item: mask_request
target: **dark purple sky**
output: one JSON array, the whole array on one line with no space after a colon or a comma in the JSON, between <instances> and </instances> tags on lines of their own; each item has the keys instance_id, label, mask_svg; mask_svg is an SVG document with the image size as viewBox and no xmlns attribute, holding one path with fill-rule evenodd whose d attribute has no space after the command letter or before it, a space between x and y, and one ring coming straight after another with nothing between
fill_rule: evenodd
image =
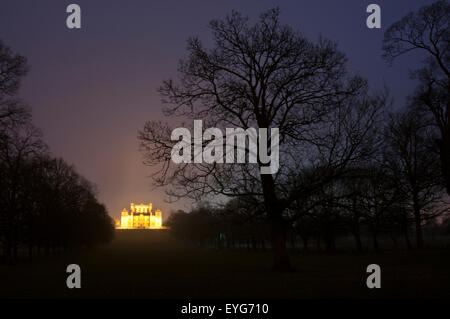
<instances>
[{"instance_id":1,"label":"dark purple sky","mask_svg":"<svg viewBox=\"0 0 450 319\"><path fill-rule=\"evenodd\" d=\"M0 38L16 52L28 57L31 69L22 86L21 97L33 107L34 122L43 132L44 138L54 155L60 156L77 167L78 171L98 186L100 200L105 203L112 217L118 217L122 208L128 206L130 202L153 202L153 207L162 209L164 213L181 206L164 203L161 191L152 191L148 168L142 164L142 157L138 150L137 131L142 128L146 120L162 118L160 99L156 91L162 80L174 76L178 61L185 54L186 40L190 35L197 35L207 43L211 39L207 26L210 19L221 18L234 8L254 18L265 10L278 5L281 10L281 20L304 33L311 40L321 35L339 42L339 47L349 57L349 69L368 78L372 87L380 89L384 82L390 88L397 106L403 105L405 96L414 88L414 83L408 77L408 69L414 67L421 60L414 54L403 57L390 68L381 58L381 43L384 31L389 25L409 12L433 2L424 0L380 1L344 0L251 1L241 0L204 1L110 0L74 0L70 1L52 0L0 0ZM82 11L82 30L70 30L66 28L66 6L71 3L80 4ZM366 24L366 6L371 3L380 4L382 12L382 29L367 29Z\"/></svg>"}]
</instances>

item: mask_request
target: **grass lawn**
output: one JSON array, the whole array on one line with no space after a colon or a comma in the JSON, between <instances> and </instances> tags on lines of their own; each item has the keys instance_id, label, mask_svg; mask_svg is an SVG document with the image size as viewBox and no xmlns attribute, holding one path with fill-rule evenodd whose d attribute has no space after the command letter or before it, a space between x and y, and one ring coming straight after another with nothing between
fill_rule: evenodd
<instances>
[{"instance_id":1,"label":"grass lawn","mask_svg":"<svg viewBox=\"0 0 450 319\"><path fill-rule=\"evenodd\" d=\"M12 266L0 266L0 298L193 298L373 298L384 297L393 298L416 297L450 297L450 249L411 250L391 250L377 254L335 253L292 254L292 263L297 271L283 274L271 271L272 253L237 251L215 251L199 248L172 238L167 231L118 231L114 240L110 244L80 253L38 260L32 263L25 262ZM373 263L380 264L382 271L382 288L370 290L366 286L366 266ZM81 289L67 289L66 284L66 266L72 262L81 266Z\"/></svg>"}]
</instances>

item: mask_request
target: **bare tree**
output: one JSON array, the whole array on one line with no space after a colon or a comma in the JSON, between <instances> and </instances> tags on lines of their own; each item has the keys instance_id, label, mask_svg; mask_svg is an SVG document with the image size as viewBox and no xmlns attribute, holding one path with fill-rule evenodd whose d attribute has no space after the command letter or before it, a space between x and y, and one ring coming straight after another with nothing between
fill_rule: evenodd
<instances>
[{"instance_id":1,"label":"bare tree","mask_svg":"<svg viewBox=\"0 0 450 319\"><path fill-rule=\"evenodd\" d=\"M28 68L25 57L13 54L10 48L3 44L3 43L0 39L0 130L11 122L14 121L19 121L29 119L29 114L25 106L17 99L16 95L22 78L28 72Z\"/></svg>"},{"instance_id":2,"label":"bare tree","mask_svg":"<svg viewBox=\"0 0 450 319\"><path fill-rule=\"evenodd\" d=\"M384 57L389 61L413 50L419 50L428 54L421 69L414 72L412 76L419 79L420 83L412 98L425 107L434 118L436 124L440 131L440 138L436 140L439 146L442 170L445 178L446 191L450 195L450 72L449 68L450 62L450 6L446 0L441 0L424 7L415 13L411 12L393 25L386 31L383 43Z\"/></svg>"},{"instance_id":3,"label":"bare tree","mask_svg":"<svg viewBox=\"0 0 450 319\"><path fill-rule=\"evenodd\" d=\"M20 231L22 217L27 211L23 205L27 202L23 199L27 189L28 180L26 172L31 160L45 151L45 146L41 139L40 133L30 122L23 125L10 127L7 130L3 129L0 136L0 240L2 235L6 253L6 258L9 259L12 255L16 256L18 247L19 229Z\"/></svg>"},{"instance_id":4,"label":"bare tree","mask_svg":"<svg viewBox=\"0 0 450 319\"><path fill-rule=\"evenodd\" d=\"M276 174L260 174L260 168L266 166L258 159L258 165L246 164L211 164L199 163L174 165L170 160L171 148L175 142L170 140L171 130L169 125L158 122L148 122L139 135L146 165L161 165L153 177L157 186L168 186L167 191L171 198L188 197L197 199L210 195L222 195L234 197L253 196L263 203L272 228L272 246L274 253L274 268L280 270L290 270L290 263L286 248L286 221L283 216L285 209L301 195L305 190L294 186L281 189L294 176L298 176L302 168L310 165L325 166L330 178L358 157L367 155L364 148L365 136L372 128L381 103L370 98L367 93L367 84L362 78L349 76L346 70L346 59L333 42L323 39L314 44L287 26L280 25L278 9L272 9L262 14L256 25L250 26L247 18L234 11L222 21L213 20L210 25L214 39L214 48L207 50L196 37L188 40L188 58L179 65L179 81L166 80L160 89L165 105L165 114L169 116L179 116L185 119L202 119L207 127L271 128L279 128L280 138L280 168Z\"/></svg>"},{"instance_id":5,"label":"bare tree","mask_svg":"<svg viewBox=\"0 0 450 319\"><path fill-rule=\"evenodd\" d=\"M436 210L436 206L442 199L442 177L439 162L439 157L436 146L433 142L435 135L435 129L426 120L414 111L396 114L392 115L386 132L385 161L391 172L389 178L395 182L404 199L403 204L413 215L415 224L417 245L419 247L423 247L423 241L422 226L425 222L434 218L442 213L442 207L447 208L445 205Z\"/></svg>"}]
</instances>

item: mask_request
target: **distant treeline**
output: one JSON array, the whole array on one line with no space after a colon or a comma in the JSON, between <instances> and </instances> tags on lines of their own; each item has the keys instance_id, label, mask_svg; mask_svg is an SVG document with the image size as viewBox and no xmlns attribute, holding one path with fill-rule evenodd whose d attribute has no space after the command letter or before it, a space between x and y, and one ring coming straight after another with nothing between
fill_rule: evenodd
<instances>
[{"instance_id":1,"label":"distant treeline","mask_svg":"<svg viewBox=\"0 0 450 319\"><path fill-rule=\"evenodd\" d=\"M35 254L52 254L78 247L84 247L107 241L113 236L113 224L104 206L97 201L94 186L76 172L75 168L59 158L54 158L50 155L38 129L33 126L29 109L17 96L20 80L27 72L26 60L21 56L13 54L9 48L0 41L0 243L0 262L14 262L23 251L31 258Z\"/></svg>"},{"instance_id":2,"label":"distant treeline","mask_svg":"<svg viewBox=\"0 0 450 319\"><path fill-rule=\"evenodd\" d=\"M322 210L317 209L315 213L306 215L297 221L287 225L287 246L293 251L316 251L331 252L343 250L366 251L377 251L385 249L406 248L410 249L416 246L414 242L415 232L411 217L404 211L391 211L381 216L378 220L368 215L356 223L353 215L343 209L328 209ZM239 201L232 201L224 208L213 208L206 205L194 209L188 213L181 210L172 213L165 224L170 227L170 231L174 236L199 246L220 250L225 249L239 249L251 251L264 251L272 249L271 244L270 222L262 216L249 217L244 210L234 206ZM425 247L449 247L450 241L450 218L447 217L440 222L431 219L424 227L423 233L431 242L425 242ZM353 238L353 243L348 239Z\"/></svg>"}]
</instances>

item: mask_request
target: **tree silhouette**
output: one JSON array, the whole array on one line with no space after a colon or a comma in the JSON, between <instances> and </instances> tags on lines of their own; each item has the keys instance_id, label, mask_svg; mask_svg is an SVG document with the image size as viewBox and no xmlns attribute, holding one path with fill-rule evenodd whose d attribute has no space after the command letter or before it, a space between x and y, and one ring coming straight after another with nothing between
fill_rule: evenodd
<instances>
[{"instance_id":1,"label":"tree silhouette","mask_svg":"<svg viewBox=\"0 0 450 319\"><path fill-rule=\"evenodd\" d=\"M289 27L279 24L279 9L272 9L262 14L256 25L250 26L247 18L234 11L223 20L213 20L210 25L214 40L214 48L207 50L197 37L188 40L188 58L179 64L179 81L166 80L160 89L166 107L165 114L190 119L202 119L206 127L275 128L280 128L280 158L282 165L276 174L260 174L260 168L266 166L259 161L257 166L249 164L208 164L200 163L175 165L170 161L171 148L175 143L169 139L171 131L169 125L158 122L148 122L140 133L141 146L147 165L162 165L153 177L157 186L169 186L167 192L173 198L187 197L198 199L208 195L224 195L233 197L248 196L259 198L271 223L272 245L274 253L274 268L280 270L290 270L290 263L286 248L286 229L288 225L283 215L288 207L305 189L292 187L286 192L281 189L294 176L298 176L301 168L309 163L319 166L326 166L328 180L359 157L369 156L366 148L362 145L369 141L364 138L373 127L383 99L370 98L367 93L367 84L362 78L348 76L345 65L346 59L333 42L321 38L316 44Z\"/></svg>"},{"instance_id":2,"label":"tree silhouette","mask_svg":"<svg viewBox=\"0 0 450 319\"><path fill-rule=\"evenodd\" d=\"M17 97L17 93L22 77L26 75L28 68L26 60L23 56L13 54L10 48L5 45L1 40L0 43L0 131L15 122L29 119L29 115L26 108Z\"/></svg>"},{"instance_id":3,"label":"tree silhouette","mask_svg":"<svg viewBox=\"0 0 450 319\"><path fill-rule=\"evenodd\" d=\"M443 204L441 208L434 207L440 202L442 195L442 177L439 162L439 157L433 140L435 139L435 131L431 125L419 114L413 111L396 114L392 115L387 127L386 136L386 142L384 151L386 164L391 172L389 178L395 182L402 195L404 200L403 205L413 213L416 231L417 247L423 247L423 239L422 224L427 221L434 218L443 212L442 207L444 211L449 208Z\"/></svg>"},{"instance_id":4,"label":"tree silhouette","mask_svg":"<svg viewBox=\"0 0 450 319\"><path fill-rule=\"evenodd\" d=\"M0 260L10 263L18 261L20 248L27 247L30 259L35 249L39 255L42 248L48 254L80 247L90 246L111 239L113 232L113 224L104 206L97 201L94 186L78 174L74 168L61 159L56 159L51 157L39 131L32 123L29 110L20 100L17 95L21 78L27 73L26 59L14 53L0 41L0 253Z\"/></svg>"},{"instance_id":5,"label":"tree silhouette","mask_svg":"<svg viewBox=\"0 0 450 319\"><path fill-rule=\"evenodd\" d=\"M410 13L389 27L385 34L383 43L384 56L389 62L400 56L414 50L420 50L426 53L428 57L424 60L422 68L414 72L413 76L419 79L420 83L413 96L416 105L422 105L434 117L435 123L440 131L440 137L437 141L440 152L442 171L445 178L446 191L450 195L450 72L449 68L450 62L450 5L444 0L440 0L428 6L423 7L418 12Z\"/></svg>"}]
</instances>

